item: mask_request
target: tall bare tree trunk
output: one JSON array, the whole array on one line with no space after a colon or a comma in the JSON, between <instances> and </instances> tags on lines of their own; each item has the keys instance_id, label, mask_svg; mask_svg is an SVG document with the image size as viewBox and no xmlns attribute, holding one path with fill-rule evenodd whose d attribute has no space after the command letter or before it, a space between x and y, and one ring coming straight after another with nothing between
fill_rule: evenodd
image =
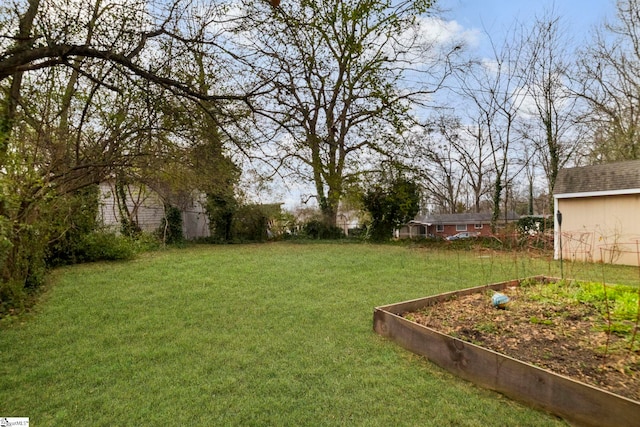
<instances>
[{"instance_id":1,"label":"tall bare tree trunk","mask_svg":"<svg viewBox=\"0 0 640 427\"><path fill-rule=\"evenodd\" d=\"M8 149L8 144L15 117L20 100L20 92L22 84L23 72L16 72L12 77L11 85L8 93L0 107L0 168L6 163L6 156ZM39 7L40 0L29 0L29 6L26 12L20 19L18 32L15 37L16 40L15 49L18 50L32 45L34 40L32 36L33 23Z\"/></svg>"}]
</instances>

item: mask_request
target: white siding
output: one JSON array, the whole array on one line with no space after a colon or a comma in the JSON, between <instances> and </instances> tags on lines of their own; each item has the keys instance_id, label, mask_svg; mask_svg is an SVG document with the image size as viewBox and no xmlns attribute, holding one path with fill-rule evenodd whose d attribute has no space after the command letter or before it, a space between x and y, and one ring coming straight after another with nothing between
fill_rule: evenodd
<instances>
[{"instance_id":1,"label":"white siding","mask_svg":"<svg viewBox=\"0 0 640 427\"><path fill-rule=\"evenodd\" d=\"M130 185L126 188L127 196L127 208L143 231L148 232L156 231L162 225L165 214L163 202L159 195L146 187ZM188 209L182 209L183 229L183 234L186 239L192 239L209 236L209 221L201 201L195 200ZM120 230L121 220L115 196L115 189L112 183L100 183L101 199L99 213L99 219L105 227L118 231Z\"/></svg>"},{"instance_id":2,"label":"white siding","mask_svg":"<svg viewBox=\"0 0 640 427\"><path fill-rule=\"evenodd\" d=\"M632 265L638 265L640 246L640 223L637 216L640 211L640 195L636 194L614 195L596 197L564 198L556 198L556 211L560 211L563 217L561 242L558 233L559 229L556 216L556 259L559 258L560 243L562 243L562 254L564 259L583 261L591 261Z\"/></svg>"}]
</instances>

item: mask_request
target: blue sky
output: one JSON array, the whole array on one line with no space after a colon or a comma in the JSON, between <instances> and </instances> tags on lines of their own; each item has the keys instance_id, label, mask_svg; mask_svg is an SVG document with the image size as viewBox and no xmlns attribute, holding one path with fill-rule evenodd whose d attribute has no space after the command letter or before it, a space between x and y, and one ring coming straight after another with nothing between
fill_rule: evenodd
<instances>
[{"instance_id":1,"label":"blue sky","mask_svg":"<svg viewBox=\"0 0 640 427\"><path fill-rule=\"evenodd\" d=\"M453 20L467 30L475 29L482 33L487 32L498 41L501 35L514 21L525 22L532 19L537 15L541 16L551 10L555 10L557 15L561 17L567 26L567 31L575 43L581 43L587 39L590 28L597 24L601 23L606 16L611 18L615 16L615 0L438 0L438 4L447 11L443 18Z\"/></svg>"}]
</instances>

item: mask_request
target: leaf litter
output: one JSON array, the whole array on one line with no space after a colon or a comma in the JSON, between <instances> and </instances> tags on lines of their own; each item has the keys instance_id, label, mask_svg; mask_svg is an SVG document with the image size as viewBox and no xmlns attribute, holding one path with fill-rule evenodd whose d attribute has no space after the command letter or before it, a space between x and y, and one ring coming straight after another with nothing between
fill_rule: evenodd
<instances>
[{"instance_id":1,"label":"leaf litter","mask_svg":"<svg viewBox=\"0 0 640 427\"><path fill-rule=\"evenodd\" d=\"M558 292L562 284L545 284L537 283L508 288L502 291L510 300L504 309L495 308L490 302L494 291L481 292L451 299L415 312L405 313L403 317L438 331L531 364L640 402L640 345L632 330L637 327L637 305L633 320L611 320L603 311L603 305L578 298L568 298L566 291ZM579 286L573 283L564 286Z\"/></svg>"}]
</instances>

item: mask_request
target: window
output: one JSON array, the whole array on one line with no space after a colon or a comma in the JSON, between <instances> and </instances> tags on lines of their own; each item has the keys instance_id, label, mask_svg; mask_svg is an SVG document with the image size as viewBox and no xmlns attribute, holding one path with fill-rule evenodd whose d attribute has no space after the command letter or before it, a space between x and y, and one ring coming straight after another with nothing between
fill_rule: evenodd
<instances>
[{"instance_id":1,"label":"window","mask_svg":"<svg viewBox=\"0 0 640 427\"><path fill-rule=\"evenodd\" d=\"M481 224L474 224L474 229L481 229L483 228L483 224L479 223Z\"/></svg>"},{"instance_id":2,"label":"window","mask_svg":"<svg viewBox=\"0 0 640 427\"><path fill-rule=\"evenodd\" d=\"M437 224L436 227L436 232L444 232L444 225L442 224Z\"/></svg>"},{"instance_id":3,"label":"window","mask_svg":"<svg viewBox=\"0 0 640 427\"><path fill-rule=\"evenodd\" d=\"M467 231L467 224L456 224L456 231L459 232L463 231Z\"/></svg>"}]
</instances>

